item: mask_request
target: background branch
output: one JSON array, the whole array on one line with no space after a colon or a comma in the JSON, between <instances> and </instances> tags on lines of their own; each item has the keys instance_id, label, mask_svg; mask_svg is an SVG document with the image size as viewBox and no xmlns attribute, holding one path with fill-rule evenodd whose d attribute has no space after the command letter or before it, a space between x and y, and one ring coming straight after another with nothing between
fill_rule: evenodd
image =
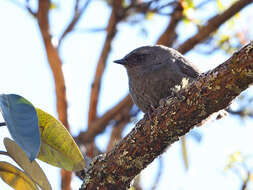
<instances>
[{"instance_id":1,"label":"background branch","mask_svg":"<svg viewBox=\"0 0 253 190\"><path fill-rule=\"evenodd\" d=\"M231 7L227 9L221 14L219 14L208 20L207 24L206 25L201 27L197 33L197 34L187 40L176 49L183 54L184 54L193 48L199 43L203 41L209 36L211 35L211 33L218 29L220 25L221 25L249 4L252 3L252 0L239 0L241 1L236 1Z\"/></svg>"},{"instance_id":2,"label":"background branch","mask_svg":"<svg viewBox=\"0 0 253 190\"><path fill-rule=\"evenodd\" d=\"M65 127L69 130L69 127L67 115L67 109L66 90L64 77L62 69L62 62L60 58L57 50L53 45L51 39L50 29L48 16L49 14L50 3L52 3L48 0L40 0L39 2L39 6L37 16L39 26L42 36L45 48L48 61L49 64L53 74L55 86L56 97L56 101L58 116L59 120L63 123ZM71 179L72 173L64 170L61 170L62 182L61 184L62 190L70 190Z\"/></svg>"},{"instance_id":3,"label":"background branch","mask_svg":"<svg viewBox=\"0 0 253 190\"><path fill-rule=\"evenodd\" d=\"M179 0L170 18L170 21L166 29L162 35L159 38L157 42L157 44L164 45L169 47L172 46L174 41L176 40L177 36L176 32L176 28L178 24L182 19L183 15L183 9L182 5L180 1Z\"/></svg>"},{"instance_id":4,"label":"background branch","mask_svg":"<svg viewBox=\"0 0 253 190\"><path fill-rule=\"evenodd\" d=\"M86 0L85 4L81 7L80 6L80 0L76 0L75 3L74 13L72 18L70 22L59 39L59 46L60 46L63 40L66 36L72 32L77 23L80 19L83 13L84 13L88 6L91 1L92 0Z\"/></svg>"},{"instance_id":5,"label":"background branch","mask_svg":"<svg viewBox=\"0 0 253 190\"><path fill-rule=\"evenodd\" d=\"M78 140L76 141L82 144L85 144L89 142L93 141L94 137L99 134L103 132L109 123L110 122L115 119L118 114L122 113L123 110L127 108L132 107L133 103L130 96L128 94L126 97L115 106L109 110L103 115L98 119L94 121L91 123L89 128L85 132L81 132L76 139Z\"/></svg>"},{"instance_id":6,"label":"background branch","mask_svg":"<svg viewBox=\"0 0 253 190\"><path fill-rule=\"evenodd\" d=\"M88 123L88 128L90 128L90 124L97 118L97 107L100 89L101 85L101 81L104 71L106 63L107 58L111 49L111 43L116 33L116 27L121 18L119 15L120 9L122 5L122 0L113 0L113 6L111 14L107 28L107 34L99 60L97 66L94 79L92 85L89 108ZM93 142L89 147L88 145L87 155L91 157L93 156Z\"/></svg>"}]
</instances>

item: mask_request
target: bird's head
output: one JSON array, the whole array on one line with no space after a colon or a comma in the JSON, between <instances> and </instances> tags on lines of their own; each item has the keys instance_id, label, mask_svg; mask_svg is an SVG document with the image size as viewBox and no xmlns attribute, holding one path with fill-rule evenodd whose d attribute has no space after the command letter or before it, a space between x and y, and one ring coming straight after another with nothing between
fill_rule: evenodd
<instances>
[{"instance_id":1,"label":"bird's head","mask_svg":"<svg viewBox=\"0 0 253 190\"><path fill-rule=\"evenodd\" d=\"M143 67L148 67L152 65L156 65L161 64L164 62L165 62L166 57L171 56L171 48L168 48L164 46L158 45L154 45L156 46L146 46L140 47L134 50L121 59L113 61L126 67L127 70L134 68Z\"/></svg>"}]
</instances>

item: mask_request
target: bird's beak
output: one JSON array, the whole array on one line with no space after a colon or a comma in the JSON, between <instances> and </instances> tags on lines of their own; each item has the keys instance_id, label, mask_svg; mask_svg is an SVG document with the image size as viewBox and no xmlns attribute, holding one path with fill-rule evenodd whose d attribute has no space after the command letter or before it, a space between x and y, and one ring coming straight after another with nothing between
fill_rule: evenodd
<instances>
[{"instance_id":1,"label":"bird's beak","mask_svg":"<svg viewBox=\"0 0 253 190\"><path fill-rule=\"evenodd\" d=\"M123 58L124 59L121 59L113 61L114 63L123 64L121 65L126 65L127 61Z\"/></svg>"}]
</instances>

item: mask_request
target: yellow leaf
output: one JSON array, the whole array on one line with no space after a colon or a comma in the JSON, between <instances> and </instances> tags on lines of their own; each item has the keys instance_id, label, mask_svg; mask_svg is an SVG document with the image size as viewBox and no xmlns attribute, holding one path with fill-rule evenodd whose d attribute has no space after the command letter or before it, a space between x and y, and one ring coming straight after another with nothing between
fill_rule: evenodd
<instances>
[{"instance_id":1,"label":"yellow leaf","mask_svg":"<svg viewBox=\"0 0 253 190\"><path fill-rule=\"evenodd\" d=\"M34 183L28 176L16 167L6 162L2 161L0 161L0 176L5 182L16 190L38 190L37 186Z\"/></svg>"},{"instance_id":2,"label":"yellow leaf","mask_svg":"<svg viewBox=\"0 0 253 190\"><path fill-rule=\"evenodd\" d=\"M235 18L238 19L240 18L240 13L239 12L235 14Z\"/></svg>"},{"instance_id":3,"label":"yellow leaf","mask_svg":"<svg viewBox=\"0 0 253 190\"><path fill-rule=\"evenodd\" d=\"M226 170L230 169L234 167L236 163L243 163L245 159L245 157L240 153L242 152L238 151L234 153L229 156L229 158L227 166L225 167L225 171Z\"/></svg>"},{"instance_id":4,"label":"yellow leaf","mask_svg":"<svg viewBox=\"0 0 253 190\"><path fill-rule=\"evenodd\" d=\"M153 12L147 12L147 14L145 16L147 20L150 20L154 17L155 13Z\"/></svg>"},{"instance_id":5,"label":"yellow leaf","mask_svg":"<svg viewBox=\"0 0 253 190\"><path fill-rule=\"evenodd\" d=\"M182 2L183 10L183 14L184 18L183 21L187 24L191 23L188 21L193 21L195 9L195 6L192 0L185 0L183 1Z\"/></svg>"},{"instance_id":6,"label":"yellow leaf","mask_svg":"<svg viewBox=\"0 0 253 190\"><path fill-rule=\"evenodd\" d=\"M50 185L46 176L41 168L35 160L32 162L31 162L25 153L16 143L16 142L8 138L5 138L4 140L4 144L8 153L12 159L16 161L16 162L24 171L24 173L28 175L32 180L40 186L42 190L50 190L52 189Z\"/></svg>"},{"instance_id":7,"label":"yellow leaf","mask_svg":"<svg viewBox=\"0 0 253 190\"><path fill-rule=\"evenodd\" d=\"M36 108L37 113L39 121L39 125L41 134L41 141L42 139L40 150L38 157L41 160L50 164L64 169L70 171L78 171L84 169L85 165L84 159L79 149L74 140L62 123L49 114L45 112L38 108Z\"/></svg>"},{"instance_id":8,"label":"yellow leaf","mask_svg":"<svg viewBox=\"0 0 253 190\"><path fill-rule=\"evenodd\" d=\"M225 8L225 6L223 4L221 0L217 0L217 5L219 12L222 12Z\"/></svg>"},{"instance_id":9,"label":"yellow leaf","mask_svg":"<svg viewBox=\"0 0 253 190\"><path fill-rule=\"evenodd\" d=\"M194 8L195 6L193 0L183 0L182 3L183 8L186 9Z\"/></svg>"},{"instance_id":10,"label":"yellow leaf","mask_svg":"<svg viewBox=\"0 0 253 190\"><path fill-rule=\"evenodd\" d=\"M242 163L244 161L244 157L242 155L240 151L238 151L230 155L229 159L230 161L230 163L238 162Z\"/></svg>"},{"instance_id":11,"label":"yellow leaf","mask_svg":"<svg viewBox=\"0 0 253 190\"><path fill-rule=\"evenodd\" d=\"M52 10L53 9L57 9L58 7L59 6L55 3L51 2L50 5L49 9Z\"/></svg>"}]
</instances>

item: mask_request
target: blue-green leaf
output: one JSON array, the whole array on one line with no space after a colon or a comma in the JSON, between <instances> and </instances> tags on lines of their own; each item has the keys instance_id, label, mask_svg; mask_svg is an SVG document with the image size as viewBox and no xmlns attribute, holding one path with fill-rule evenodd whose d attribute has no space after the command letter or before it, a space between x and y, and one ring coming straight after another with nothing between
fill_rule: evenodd
<instances>
[{"instance_id":1,"label":"blue-green leaf","mask_svg":"<svg viewBox=\"0 0 253 190\"><path fill-rule=\"evenodd\" d=\"M27 100L21 96L14 94L0 94L0 106L1 110L9 131L11 135L18 145L22 148L32 162L36 158L39 152L40 148L40 133L38 123L38 119L36 111L33 105Z\"/></svg>"}]
</instances>

